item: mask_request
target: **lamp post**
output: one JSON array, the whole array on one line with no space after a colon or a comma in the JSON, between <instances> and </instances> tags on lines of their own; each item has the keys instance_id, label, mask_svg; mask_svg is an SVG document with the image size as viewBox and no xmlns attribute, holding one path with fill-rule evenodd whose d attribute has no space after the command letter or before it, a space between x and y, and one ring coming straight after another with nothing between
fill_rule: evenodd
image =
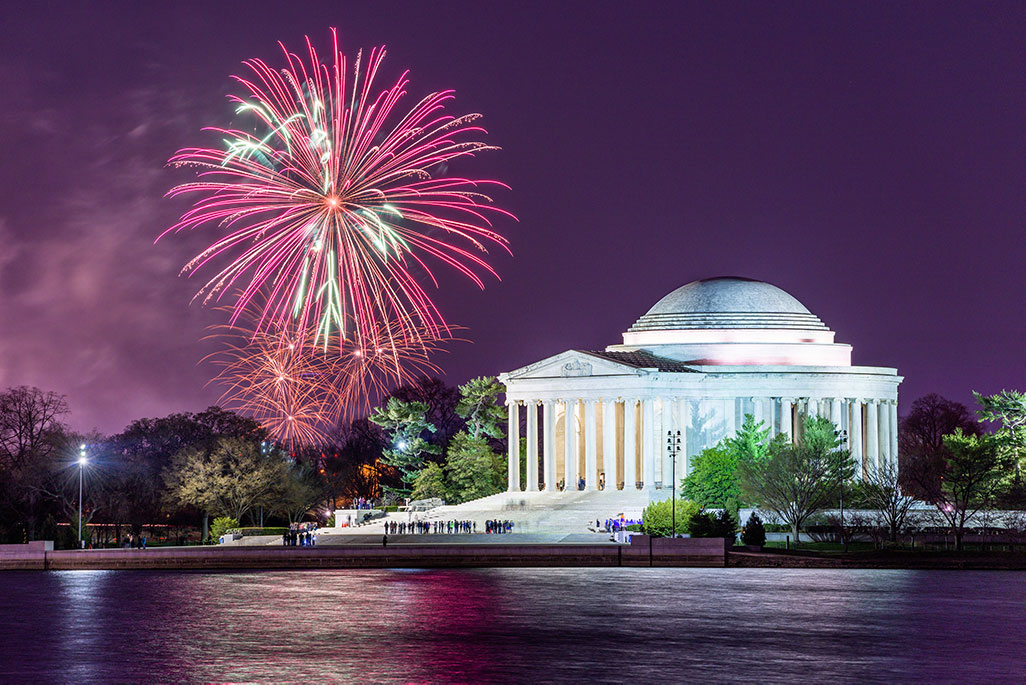
<instances>
[{"instance_id":1,"label":"lamp post","mask_svg":"<svg viewBox=\"0 0 1026 685\"><path fill-rule=\"evenodd\" d=\"M78 536L80 544L80 548L84 548L84 543L82 535L83 486L83 474L84 468L88 461L85 451L87 445L83 444L80 447L80 454L78 459L79 471L79 517Z\"/></svg>"},{"instance_id":2,"label":"lamp post","mask_svg":"<svg viewBox=\"0 0 1026 685\"><path fill-rule=\"evenodd\" d=\"M843 495L844 476L843 469L839 475L839 493L840 515L840 532L844 551L847 552L848 547L844 529L844 518ZM835 432L840 445L844 445L847 441L848 434L846 430L840 430Z\"/></svg>"},{"instance_id":3,"label":"lamp post","mask_svg":"<svg viewBox=\"0 0 1026 685\"><path fill-rule=\"evenodd\" d=\"M676 481L675 470L677 457L681 448L681 434L679 430L675 433L671 430L667 432L667 450L671 457L671 529L672 537L676 538L675 511L675 485Z\"/></svg>"}]
</instances>

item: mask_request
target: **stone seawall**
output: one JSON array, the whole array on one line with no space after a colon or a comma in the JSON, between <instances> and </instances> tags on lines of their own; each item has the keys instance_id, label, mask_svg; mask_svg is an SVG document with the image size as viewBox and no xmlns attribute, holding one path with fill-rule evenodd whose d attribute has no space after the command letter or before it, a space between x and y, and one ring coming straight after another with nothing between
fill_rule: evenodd
<instances>
[{"instance_id":1,"label":"stone seawall","mask_svg":"<svg viewBox=\"0 0 1026 685\"><path fill-rule=\"evenodd\" d=\"M174 570L395 568L549 567L683 566L704 567L725 567L726 549L722 540L652 540L637 535L632 545L600 544L486 544L357 545L329 547L191 547L95 550L24 551L16 557L0 555L0 570L30 569L47 570L101 569L114 570L147 569Z\"/></svg>"}]
</instances>

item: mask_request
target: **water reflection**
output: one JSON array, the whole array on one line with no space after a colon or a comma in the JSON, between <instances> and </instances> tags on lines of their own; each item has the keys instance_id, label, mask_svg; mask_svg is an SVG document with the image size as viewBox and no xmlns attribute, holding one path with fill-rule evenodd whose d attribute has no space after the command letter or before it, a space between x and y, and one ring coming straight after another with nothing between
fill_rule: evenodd
<instances>
[{"instance_id":1,"label":"water reflection","mask_svg":"<svg viewBox=\"0 0 1026 685\"><path fill-rule=\"evenodd\" d=\"M216 573L111 572L0 573L0 675L4 681L51 680L82 682L138 681L553 682L561 681L802 680L1022 680L1025 676L1022 647L1026 633L1026 573L740 569L488 569L409 572L397 570Z\"/></svg>"}]
</instances>

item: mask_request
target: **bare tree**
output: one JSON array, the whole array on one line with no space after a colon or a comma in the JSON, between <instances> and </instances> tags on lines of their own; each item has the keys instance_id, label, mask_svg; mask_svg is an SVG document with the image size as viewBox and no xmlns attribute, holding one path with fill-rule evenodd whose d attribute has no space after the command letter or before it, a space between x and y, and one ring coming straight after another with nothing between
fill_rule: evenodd
<instances>
[{"instance_id":1,"label":"bare tree","mask_svg":"<svg viewBox=\"0 0 1026 685\"><path fill-rule=\"evenodd\" d=\"M59 418L68 413L68 407L64 396L34 387L20 386L11 388L0 394L0 466L12 469L23 469L29 462L48 459L58 449L60 441L56 439L65 429Z\"/></svg>"},{"instance_id":2,"label":"bare tree","mask_svg":"<svg viewBox=\"0 0 1026 685\"><path fill-rule=\"evenodd\" d=\"M14 520L24 526L24 533L29 540L34 539L43 514L43 501L46 497L45 492L39 487L55 470L54 462L60 453L65 429L60 418L69 411L64 396L32 387L20 386L8 389L0 394L0 499Z\"/></svg>"},{"instance_id":3,"label":"bare tree","mask_svg":"<svg viewBox=\"0 0 1026 685\"><path fill-rule=\"evenodd\" d=\"M896 542L898 536L906 526L910 511L917 499L911 494L903 492L899 484L897 469L891 463L884 463L877 469L871 469L862 483L861 494L864 505L878 513L881 524L886 528L890 542Z\"/></svg>"}]
</instances>

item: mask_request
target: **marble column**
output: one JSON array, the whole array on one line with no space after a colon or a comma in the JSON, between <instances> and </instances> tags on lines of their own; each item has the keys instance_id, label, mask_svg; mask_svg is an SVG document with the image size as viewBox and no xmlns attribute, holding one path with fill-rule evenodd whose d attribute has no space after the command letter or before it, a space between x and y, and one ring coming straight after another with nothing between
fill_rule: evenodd
<instances>
[{"instance_id":1,"label":"marble column","mask_svg":"<svg viewBox=\"0 0 1026 685\"><path fill-rule=\"evenodd\" d=\"M844 430L846 427L842 418L842 402L840 398L834 398L831 402L831 414L830 418L838 430Z\"/></svg>"},{"instance_id":2,"label":"marble column","mask_svg":"<svg viewBox=\"0 0 1026 685\"><path fill-rule=\"evenodd\" d=\"M578 491L578 482L576 428L577 400L564 400L565 409L564 428L564 453L565 491Z\"/></svg>"},{"instance_id":3,"label":"marble column","mask_svg":"<svg viewBox=\"0 0 1026 685\"><path fill-rule=\"evenodd\" d=\"M635 413L638 399L626 399L624 403L624 470L625 490L634 491L637 487L636 458L636 428Z\"/></svg>"},{"instance_id":4,"label":"marble column","mask_svg":"<svg viewBox=\"0 0 1026 685\"><path fill-rule=\"evenodd\" d=\"M765 422L766 418L764 414L764 408L762 402L762 398L756 397L750 397L753 407L753 417L757 426L761 422Z\"/></svg>"},{"instance_id":5,"label":"marble column","mask_svg":"<svg viewBox=\"0 0 1026 685\"><path fill-rule=\"evenodd\" d=\"M555 426L555 408L552 400L544 400L543 405L543 456L544 490L548 492L556 491L556 473Z\"/></svg>"},{"instance_id":6,"label":"marble column","mask_svg":"<svg viewBox=\"0 0 1026 685\"><path fill-rule=\"evenodd\" d=\"M688 475L689 471L689 463L687 449L687 433L690 426L690 404L687 398L682 398L678 400L678 414L679 418L678 425L681 441L681 451L679 456L678 469L678 478L682 478Z\"/></svg>"},{"instance_id":7,"label":"marble column","mask_svg":"<svg viewBox=\"0 0 1026 685\"><path fill-rule=\"evenodd\" d=\"M510 401L508 406L508 492L520 492L520 451L519 428L519 401Z\"/></svg>"},{"instance_id":8,"label":"marble column","mask_svg":"<svg viewBox=\"0 0 1026 685\"><path fill-rule=\"evenodd\" d=\"M737 428L736 413L736 404L737 398L729 398L723 402L725 434L726 437L732 437L735 433Z\"/></svg>"},{"instance_id":9,"label":"marble column","mask_svg":"<svg viewBox=\"0 0 1026 685\"><path fill-rule=\"evenodd\" d=\"M880 466L888 466L891 460L890 447L891 443L890 436L889 407L888 401L883 400L879 402L879 416L880 446L879 451L880 457L879 462Z\"/></svg>"},{"instance_id":10,"label":"marble column","mask_svg":"<svg viewBox=\"0 0 1026 685\"><path fill-rule=\"evenodd\" d=\"M868 468L875 472L879 465L879 454L880 438L878 422L879 415L878 400L874 399L868 399L866 403L867 405L866 438L866 452L868 464Z\"/></svg>"},{"instance_id":11,"label":"marble column","mask_svg":"<svg viewBox=\"0 0 1026 685\"><path fill-rule=\"evenodd\" d=\"M787 436L788 441L793 440L792 419L793 421L792 410L792 406L793 398L782 397L780 400L780 428L779 432Z\"/></svg>"},{"instance_id":12,"label":"marble column","mask_svg":"<svg viewBox=\"0 0 1026 685\"><path fill-rule=\"evenodd\" d=\"M608 491L615 491L617 487L616 446L616 402L610 397L602 400L603 416L603 447L602 470L604 474L604 489Z\"/></svg>"},{"instance_id":13,"label":"marble column","mask_svg":"<svg viewBox=\"0 0 1026 685\"><path fill-rule=\"evenodd\" d=\"M585 477L585 490L592 491L597 489L597 467L596 463L597 457L597 448L596 401L588 398L585 402L585 466L586 470Z\"/></svg>"},{"instance_id":14,"label":"marble column","mask_svg":"<svg viewBox=\"0 0 1026 685\"><path fill-rule=\"evenodd\" d=\"M536 492L539 488L538 476L539 472L538 433L538 408L536 400L531 400L526 403L527 415L527 479L526 490L530 492Z\"/></svg>"},{"instance_id":15,"label":"marble column","mask_svg":"<svg viewBox=\"0 0 1026 685\"><path fill-rule=\"evenodd\" d=\"M654 422L654 399L645 397L642 401L642 420L641 433L642 437L643 481L645 489L651 489L655 487L655 450L654 435L655 431Z\"/></svg>"},{"instance_id":16,"label":"marble column","mask_svg":"<svg viewBox=\"0 0 1026 685\"><path fill-rule=\"evenodd\" d=\"M888 417L890 429L892 467L897 473L898 467L898 426L897 403L896 399L888 402Z\"/></svg>"},{"instance_id":17,"label":"marble column","mask_svg":"<svg viewBox=\"0 0 1026 685\"><path fill-rule=\"evenodd\" d=\"M849 424L849 435L852 457L856 467L856 477L861 479L863 474L864 456L862 433L863 433L862 408L862 403L861 398L853 398L850 405L851 417Z\"/></svg>"}]
</instances>

